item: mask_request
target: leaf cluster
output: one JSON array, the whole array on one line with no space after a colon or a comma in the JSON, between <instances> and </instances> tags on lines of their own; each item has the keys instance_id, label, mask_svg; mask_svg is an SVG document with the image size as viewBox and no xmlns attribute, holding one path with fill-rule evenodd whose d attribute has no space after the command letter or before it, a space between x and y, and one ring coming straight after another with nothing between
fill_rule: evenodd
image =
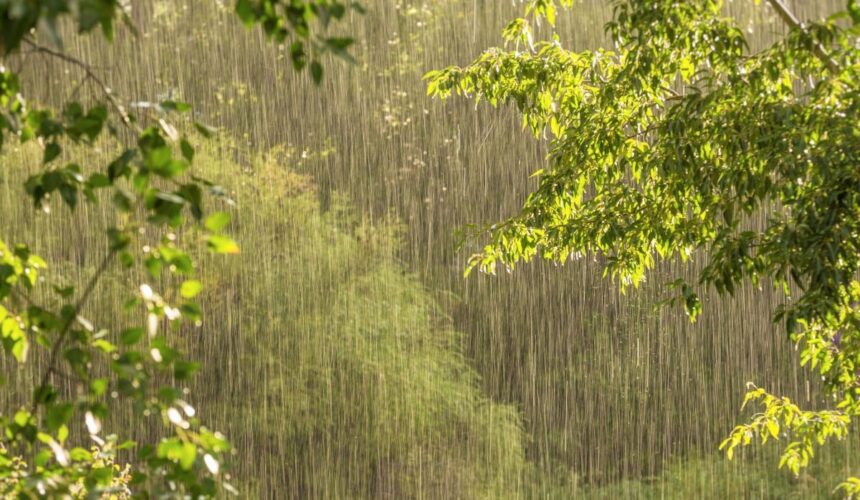
<instances>
[{"instance_id":1,"label":"leaf cluster","mask_svg":"<svg viewBox=\"0 0 860 500\"><path fill-rule=\"evenodd\" d=\"M364 13L364 7L358 2L345 3L339 1L325 0L236 0L235 12L245 25L249 27L259 24L269 38L279 44L284 43L293 35L289 47L289 56L295 70L300 71L309 66L314 83L320 83L324 70L318 59L323 53L330 53L351 62L355 61L348 50L355 43L351 37L326 36L312 33L312 22L317 21L324 31L332 21L342 20L349 10Z\"/></svg>"},{"instance_id":2,"label":"leaf cluster","mask_svg":"<svg viewBox=\"0 0 860 500\"><path fill-rule=\"evenodd\" d=\"M452 67L427 73L428 93L443 98L458 93L495 106L514 105L523 117L523 126L537 137L549 136L550 155L520 213L488 228L490 242L470 260L469 267L491 273L537 257L563 263L591 252L605 256L605 273L625 286L641 284L659 259L704 257L707 261L695 284L679 280L669 285L682 294L667 301L682 303L693 320L703 308L696 289L711 289L730 296L748 281L756 286L768 281L783 291L788 301L773 314L802 348L802 362L818 369L840 404L831 416L840 423L860 412L857 369L860 358L857 273L860 269L860 179L858 175L860 90L857 3L849 1L847 10L817 22L799 23L781 1L768 2L790 25L786 36L754 54L736 20L724 16L720 0L698 0L686 2L630 0L614 2L614 16L605 29L616 45L613 50L570 51L554 34L550 40L533 41L533 25L542 18L554 24L556 3L549 0L527 2L527 17L514 20L505 30L506 47L488 49L467 67ZM785 453L806 450L805 442L845 435L808 414L789 425L793 439ZM767 418L732 433L727 450L772 424L798 412L783 399L755 397L765 405ZM801 457L783 461L795 471L807 462Z\"/></svg>"},{"instance_id":3,"label":"leaf cluster","mask_svg":"<svg viewBox=\"0 0 860 500\"><path fill-rule=\"evenodd\" d=\"M199 325L203 312L194 299L203 289L190 248L201 245L216 254L239 254L239 245L225 232L231 225L228 211L208 211L208 203L231 206L220 187L194 174L195 142L213 136L213 129L185 117L191 106L184 102L137 103L140 113L132 113L87 63L63 51L59 23L70 21L82 35L99 27L106 40L112 40L118 19L135 34L125 3L115 0L57 1L0 0L0 150L7 144L36 145L42 150L41 167L22 186L36 208L50 213L58 200L72 211L82 203L111 205L116 223L105 234L101 263L80 286L48 285L40 275L48 265L24 244L8 245L0 239L0 328L3 350L21 365L36 357L41 374L35 381L30 402L13 411L0 413L0 494L24 498L40 496L172 496L209 497L232 489L221 466L231 446L223 435L206 427L181 388L201 367L172 346L167 333L183 324ZM287 2L238 0L235 9L241 21L250 26L259 24L277 44L290 41L295 70L304 69L307 58L305 44L311 42L315 54L327 51L348 59L352 39L316 36L312 21L316 19L323 27L361 6L321 0ZM24 48L82 70L95 91L90 105L70 100L58 110L28 101L17 74L3 63L6 57L16 57ZM115 266L144 273L145 281L128 287L126 309L112 314L129 318L130 327L117 332L96 325L86 317L89 299L100 286L107 271ZM155 417L161 422L156 443L125 442L101 429L122 401L143 420ZM136 449L136 459L126 468L115 463L118 451ZM315 58L310 67L315 81L321 80L322 68ZM81 434L96 443L91 450L77 442ZM120 148L107 160L95 150Z\"/></svg>"}]
</instances>

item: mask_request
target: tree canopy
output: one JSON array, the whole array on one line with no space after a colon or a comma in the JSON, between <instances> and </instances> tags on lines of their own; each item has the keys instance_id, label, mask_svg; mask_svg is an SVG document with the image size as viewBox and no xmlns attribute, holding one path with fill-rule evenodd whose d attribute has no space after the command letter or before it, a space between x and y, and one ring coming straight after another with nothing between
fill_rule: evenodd
<instances>
[{"instance_id":1,"label":"tree canopy","mask_svg":"<svg viewBox=\"0 0 860 500\"><path fill-rule=\"evenodd\" d=\"M519 214L488 228L490 243L470 260L469 267L491 273L537 257L563 263L591 252L605 256L605 273L625 286L641 284L659 259L707 259L696 283L671 282L692 321L703 309L698 293L708 287L729 295L745 283L774 285L785 294L785 304L773 313L801 348L801 362L820 373L837 403L832 410L802 410L790 400L753 387L745 400L763 403L763 410L735 429L721 445L730 458L736 446L788 436L780 464L797 473L829 437L845 437L851 420L860 413L860 307L860 247L860 190L858 110L860 106L860 55L857 44L860 4L849 0L846 9L820 21L801 22L781 0L765 2L787 25L787 34L762 50L753 51L738 20L726 16L720 0L626 0L614 2L614 18L605 26L615 48L577 52L566 49L556 33L542 37L541 22L554 27L559 7L572 7L572 0L528 0L524 17L513 20L504 30L505 48L490 48L466 67L451 67L426 74L429 94L445 98L456 93L497 106L513 104L523 116L523 125L537 137L549 135L547 167L536 172L538 181ZM851 478L840 486L848 495L860 492L860 481Z\"/></svg>"},{"instance_id":2,"label":"tree canopy","mask_svg":"<svg viewBox=\"0 0 860 500\"><path fill-rule=\"evenodd\" d=\"M195 264L187 250L199 243L218 255L239 253L239 246L224 232L231 220L228 212L206 210L204 200L225 205L223 189L193 173L194 142L212 135L210 127L181 118L192 106L183 102L138 103L133 111L88 62L63 51L63 38L99 31L108 42L118 34L136 36L129 3L114 0L70 1L0 0L0 148L11 143L37 143L43 150L41 171L29 178L23 187L37 208L47 212L56 197L73 210L81 203L112 203L117 223L107 231L100 264L79 288L56 282L49 290L39 275L48 265L22 242L10 245L0 239L0 322L4 352L22 364L35 356L40 360L31 398L12 414L0 414L0 494L24 498L67 495L87 498L138 494L207 497L231 488L221 465L231 446L224 435L206 427L178 385L200 369L170 344L164 330L199 322L203 313L194 300L204 286L195 276ZM362 6L327 0L290 1L268 0L236 0L235 13L248 28L258 24L273 42L287 45L292 66L298 71L308 68L315 83L322 79L321 54L329 53L349 59L350 38L325 36L325 26ZM24 51L41 54L83 71L89 90L86 103L71 99L56 110L31 101L11 63ZM127 314L127 328L119 332L108 331L84 317L88 301L100 286L107 270L116 265L129 269L129 277L139 270L146 281L128 290ZM102 432L103 423L122 401L142 419L151 414L164 423L157 442L136 444ZM66 447L73 421L83 422L95 448ZM137 446L137 461L125 468L116 463L117 452ZM91 166L97 148L119 150L105 165ZM176 238L179 228L195 227L185 239ZM60 386L73 381L72 392Z\"/></svg>"}]
</instances>

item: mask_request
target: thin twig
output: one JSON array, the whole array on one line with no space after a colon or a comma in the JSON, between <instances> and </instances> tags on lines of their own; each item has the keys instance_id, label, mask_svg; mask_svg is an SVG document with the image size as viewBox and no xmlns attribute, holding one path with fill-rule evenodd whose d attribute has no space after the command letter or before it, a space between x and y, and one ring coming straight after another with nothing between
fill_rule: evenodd
<instances>
[{"instance_id":1,"label":"thin twig","mask_svg":"<svg viewBox=\"0 0 860 500\"><path fill-rule=\"evenodd\" d=\"M111 249L102 261L94 275L91 277L74 307L74 312L65 322L57 340L53 344L49 359L47 368L42 377L38 388L40 389L46 386L50 377L56 370L56 365L60 351L69 332L72 325L80 313L95 289L98 283L112 261L117 251L116 249ZM34 396L31 408L31 414L34 414L38 406L38 402Z\"/></svg>"},{"instance_id":2,"label":"thin twig","mask_svg":"<svg viewBox=\"0 0 860 500\"><path fill-rule=\"evenodd\" d=\"M67 373L59 368L60 367L55 367L52 372L55 375L61 378L70 382L84 383L85 382L79 375L75 374L71 374Z\"/></svg>"},{"instance_id":3,"label":"thin twig","mask_svg":"<svg viewBox=\"0 0 860 500\"><path fill-rule=\"evenodd\" d=\"M113 93L112 91L94 71L89 64L73 56L68 54L37 43L28 38L22 40L35 51L46 54L78 67L83 70L87 78L93 81L100 89L120 117L123 123L138 134L142 132Z\"/></svg>"},{"instance_id":4,"label":"thin twig","mask_svg":"<svg viewBox=\"0 0 860 500\"><path fill-rule=\"evenodd\" d=\"M72 100L77 99L78 94L80 90L83 86L85 84L89 81L90 77L91 76L87 75L79 82L78 82L70 94L68 100Z\"/></svg>"},{"instance_id":5,"label":"thin twig","mask_svg":"<svg viewBox=\"0 0 860 500\"><path fill-rule=\"evenodd\" d=\"M661 89L668 93L670 93L673 97L678 98L682 98L683 96L677 91L671 87L667 85L662 85Z\"/></svg>"},{"instance_id":6,"label":"thin twig","mask_svg":"<svg viewBox=\"0 0 860 500\"><path fill-rule=\"evenodd\" d=\"M768 2L786 24L792 28L800 31L811 38L806 27L794 14L782 0L768 0ZM827 67L830 72L835 75L840 74L840 69L839 65L828 53L825 47L819 42L813 40L812 49L814 55L820 59Z\"/></svg>"},{"instance_id":7,"label":"thin twig","mask_svg":"<svg viewBox=\"0 0 860 500\"><path fill-rule=\"evenodd\" d=\"M26 294L20 292L20 290L13 288L11 291L10 295L14 298L26 304L27 306L34 307L44 310L45 309L38 305Z\"/></svg>"}]
</instances>

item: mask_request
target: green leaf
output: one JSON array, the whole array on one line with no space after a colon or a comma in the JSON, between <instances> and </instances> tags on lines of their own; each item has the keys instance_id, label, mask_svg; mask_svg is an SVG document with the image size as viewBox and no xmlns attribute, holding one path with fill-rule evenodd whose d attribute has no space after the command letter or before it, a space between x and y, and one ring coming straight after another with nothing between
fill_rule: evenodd
<instances>
[{"instance_id":1,"label":"green leaf","mask_svg":"<svg viewBox=\"0 0 860 500\"><path fill-rule=\"evenodd\" d=\"M0 321L0 333L2 333L2 343L6 352L11 354L19 363L23 363L26 359L29 345L26 335L22 329L18 318L8 315L6 310L0 307L0 313L2 313L2 321Z\"/></svg>"},{"instance_id":2,"label":"green leaf","mask_svg":"<svg viewBox=\"0 0 860 500\"><path fill-rule=\"evenodd\" d=\"M183 137L180 142L181 152L183 156L187 161L192 162L194 158L195 151L192 145Z\"/></svg>"},{"instance_id":3,"label":"green leaf","mask_svg":"<svg viewBox=\"0 0 860 500\"><path fill-rule=\"evenodd\" d=\"M194 463L196 459L197 449L195 445L191 443L183 443L181 449L179 456L179 461L182 468L186 470L190 470Z\"/></svg>"},{"instance_id":4,"label":"green leaf","mask_svg":"<svg viewBox=\"0 0 860 500\"><path fill-rule=\"evenodd\" d=\"M235 12L244 25L248 28L252 27L257 20L256 11L250 0L236 0Z\"/></svg>"},{"instance_id":5,"label":"green leaf","mask_svg":"<svg viewBox=\"0 0 860 500\"><path fill-rule=\"evenodd\" d=\"M774 438L778 438L779 429L780 429L779 425L776 421L771 419L767 421L767 429L770 435Z\"/></svg>"},{"instance_id":6,"label":"green leaf","mask_svg":"<svg viewBox=\"0 0 860 500\"><path fill-rule=\"evenodd\" d=\"M183 282L180 288L180 293L183 298L189 299L193 298L198 295L203 288L203 286L201 282L197 280L188 280Z\"/></svg>"},{"instance_id":7,"label":"green leaf","mask_svg":"<svg viewBox=\"0 0 860 500\"><path fill-rule=\"evenodd\" d=\"M57 432L60 428L69 422L74 413L74 406L70 403L63 403L49 406L46 413L45 423L48 430L53 433Z\"/></svg>"},{"instance_id":8,"label":"green leaf","mask_svg":"<svg viewBox=\"0 0 860 500\"><path fill-rule=\"evenodd\" d=\"M107 187L111 186L113 184L111 180L107 175L100 173L94 173L88 179L87 183L90 187L95 189Z\"/></svg>"},{"instance_id":9,"label":"green leaf","mask_svg":"<svg viewBox=\"0 0 860 500\"><path fill-rule=\"evenodd\" d=\"M860 24L860 1L856 0L848 0L847 5L847 9L848 13L852 20L854 25Z\"/></svg>"},{"instance_id":10,"label":"green leaf","mask_svg":"<svg viewBox=\"0 0 860 500\"><path fill-rule=\"evenodd\" d=\"M199 363L177 360L174 364L174 377L178 380L186 380L200 369L201 365Z\"/></svg>"},{"instance_id":11,"label":"green leaf","mask_svg":"<svg viewBox=\"0 0 860 500\"><path fill-rule=\"evenodd\" d=\"M105 378L97 378L90 381L90 392L93 396L97 398L103 395L106 391L108 387L108 380Z\"/></svg>"},{"instance_id":12,"label":"green leaf","mask_svg":"<svg viewBox=\"0 0 860 500\"><path fill-rule=\"evenodd\" d=\"M236 254L240 253L240 248L231 238L221 235L209 235L206 239L208 248L213 252L220 254Z\"/></svg>"},{"instance_id":13,"label":"green leaf","mask_svg":"<svg viewBox=\"0 0 860 500\"><path fill-rule=\"evenodd\" d=\"M146 331L142 328L131 328L123 331L120 336L120 340L122 344L127 345L131 345L136 343L140 341Z\"/></svg>"},{"instance_id":14,"label":"green leaf","mask_svg":"<svg viewBox=\"0 0 860 500\"><path fill-rule=\"evenodd\" d=\"M59 186L59 190L62 198L69 207L73 209L76 207L78 200L78 192L77 188L70 184L66 183Z\"/></svg>"},{"instance_id":15,"label":"green leaf","mask_svg":"<svg viewBox=\"0 0 860 500\"><path fill-rule=\"evenodd\" d=\"M84 448L76 447L69 450L70 457L73 462L91 462L93 459L92 453Z\"/></svg>"},{"instance_id":16,"label":"green leaf","mask_svg":"<svg viewBox=\"0 0 860 500\"><path fill-rule=\"evenodd\" d=\"M315 84L320 84L322 80L323 73L323 69L321 64L316 61L312 61L310 67L312 78Z\"/></svg>"},{"instance_id":17,"label":"green leaf","mask_svg":"<svg viewBox=\"0 0 860 500\"><path fill-rule=\"evenodd\" d=\"M110 467L100 467L94 468L87 474L86 482L91 485L103 488L109 486L113 480L114 470Z\"/></svg>"},{"instance_id":18,"label":"green leaf","mask_svg":"<svg viewBox=\"0 0 860 500\"><path fill-rule=\"evenodd\" d=\"M191 110L193 108L187 103L169 100L159 103L160 108L164 110L173 111L183 113Z\"/></svg>"},{"instance_id":19,"label":"green leaf","mask_svg":"<svg viewBox=\"0 0 860 500\"><path fill-rule=\"evenodd\" d=\"M65 425L61 425L57 431L57 440L61 445L64 444L68 436L69 432L68 427Z\"/></svg>"},{"instance_id":20,"label":"green leaf","mask_svg":"<svg viewBox=\"0 0 860 500\"><path fill-rule=\"evenodd\" d=\"M160 441L158 448L157 453L160 458L165 458L178 463L183 470L190 470L196 459L197 450L195 445L191 443L181 441L176 438L171 438Z\"/></svg>"},{"instance_id":21,"label":"green leaf","mask_svg":"<svg viewBox=\"0 0 860 500\"><path fill-rule=\"evenodd\" d=\"M216 212L207 217L203 225L211 232L216 233L221 231L230 223L231 217L229 213L223 212Z\"/></svg>"},{"instance_id":22,"label":"green leaf","mask_svg":"<svg viewBox=\"0 0 860 500\"><path fill-rule=\"evenodd\" d=\"M197 131L203 136L207 139L213 137L216 132L214 128L205 124L198 122L194 122L194 126Z\"/></svg>"},{"instance_id":23,"label":"green leaf","mask_svg":"<svg viewBox=\"0 0 860 500\"><path fill-rule=\"evenodd\" d=\"M65 287L54 286L53 288L58 295L64 298L69 298L74 294L75 288L71 286Z\"/></svg>"},{"instance_id":24,"label":"green leaf","mask_svg":"<svg viewBox=\"0 0 860 500\"><path fill-rule=\"evenodd\" d=\"M44 151L43 160L43 164L48 164L59 156L62 152L62 148L55 142L50 142L52 143L47 144Z\"/></svg>"},{"instance_id":25,"label":"green leaf","mask_svg":"<svg viewBox=\"0 0 860 500\"><path fill-rule=\"evenodd\" d=\"M108 353L114 352L116 350L116 346L104 339L98 339L93 341L91 345L95 348L103 352Z\"/></svg>"},{"instance_id":26,"label":"green leaf","mask_svg":"<svg viewBox=\"0 0 860 500\"><path fill-rule=\"evenodd\" d=\"M331 38L326 38L324 42L329 51L330 51L339 57L349 62L354 63L355 61L351 54L347 50L354 42L353 38L343 37L329 37Z\"/></svg>"}]
</instances>

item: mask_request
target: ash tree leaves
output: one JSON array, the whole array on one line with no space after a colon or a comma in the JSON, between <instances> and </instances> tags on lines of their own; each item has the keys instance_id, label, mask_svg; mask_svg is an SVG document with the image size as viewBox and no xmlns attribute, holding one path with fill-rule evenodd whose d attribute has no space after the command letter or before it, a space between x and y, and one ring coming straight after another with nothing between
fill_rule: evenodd
<instances>
[{"instance_id":1,"label":"ash tree leaves","mask_svg":"<svg viewBox=\"0 0 860 500\"><path fill-rule=\"evenodd\" d=\"M720 449L725 451L730 460L733 456L734 450L739 446L747 446L756 438L760 438L762 445L771 439L778 440L782 433L792 433L794 439L787 446L780 460L779 467L786 467L795 474L799 473L800 469L807 466L814 455L815 444L822 444L830 437L841 439L847 435L850 418L842 412L825 410L811 412L802 410L787 397L779 398L769 394L762 389L753 387L746 395L742 407L751 402L757 402L766 409L753 416L750 423L736 426L728 437L720 445Z\"/></svg>"},{"instance_id":2,"label":"ash tree leaves","mask_svg":"<svg viewBox=\"0 0 860 500\"><path fill-rule=\"evenodd\" d=\"M19 245L12 249L0 240L0 339L5 353L13 356L16 361L20 363L26 361L30 343L25 331L25 324L26 314L17 314L14 309L5 307L2 303L14 294L19 293L15 290L21 287L26 291L33 289L37 283L39 272L47 267L45 261L36 255L32 254L26 246Z\"/></svg>"},{"instance_id":3,"label":"ash tree leaves","mask_svg":"<svg viewBox=\"0 0 860 500\"><path fill-rule=\"evenodd\" d=\"M860 3L856 0L848 0L847 11L852 21L855 25L860 24Z\"/></svg>"},{"instance_id":4,"label":"ash tree leaves","mask_svg":"<svg viewBox=\"0 0 860 500\"><path fill-rule=\"evenodd\" d=\"M759 53L750 53L743 31L733 19L724 17L720 0L669 1L622 0L614 2L613 19L605 26L616 49L576 52L566 49L555 33L550 40L534 40L534 25L543 20L554 25L558 7L572 5L571 0L528 0L525 16L510 23L503 33L507 47L489 49L466 67L451 67L427 73L428 93L443 98L459 93L495 106L512 105L522 114L524 127L537 137L549 136L550 155L520 213L487 229L490 242L468 264L489 273L538 257L562 263L588 253L604 254L607 274L625 286L641 284L658 259L708 259L696 283L674 282L670 286L680 294L667 302L683 304L693 320L703 309L696 290L709 288L729 296L745 283L773 283L789 300L774 313L774 321L785 322L792 340L800 346L802 363L819 372L838 404L830 413L804 412L785 399L751 391L765 412L733 432L723 449L749 444L756 435L787 441L782 464L795 471L807 464L812 445L845 435L843 427L860 413L860 283L855 279L860 268L860 140L860 82L856 1L846 1L848 11L817 22L800 23L781 1L758 2L776 10L789 27L787 35ZM764 213L765 224L753 224L753 216ZM842 485L850 495L855 482ZM836 21L851 18L854 26Z\"/></svg>"},{"instance_id":5,"label":"ash tree leaves","mask_svg":"<svg viewBox=\"0 0 860 500\"><path fill-rule=\"evenodd\" d=\"M17 74L13 73L0 65L0 147L2 147L6 133L20 131L24 101L19 92L19 82Z\"/></svg>"},{"instance_id":6,"label":"ash tree leaves","mask_svg":"<svg viewBox=\"0 0 860 500\"><path fill-rule=\"evenodd\" d=\"M13 356L16 361L20 363L26 361L30 343L25 331L25 325L26 313L19 314L12 308L2 305L11 295L18 293L15 288L22 288L27 292L36 286L39 272L47 267L46 262L36 255L32 254L26 246L20 244L12 250L0 240L0 339L5 353Z\"/></svg>"},{"instance_id":7,"label":"ash tree leaves","mask_svg":"<svg viewBox=\"0 0 860 500\"><path fill-rule=\"evenodd\" d=\"M82 33L98 30L110 41L120 20L136 35L122 1L114 0L50 1L0 0L0 149L12 142L42 148L41 169L22 186L39 209L49 212L58 200L72 210L82 203L107 203L117 212L117 225L106 231L101 264L82 284L49 286L46 293L32 294L47 263L23 245L9 247L0 239L0 340L5 354L24 364L38 351L42 373L32 386L32 401L16 410L0 412L0 497L67 496L82 484L88 497L111 495L212 497L231 488L222 474L224 458L231 446L225 437L205 426L176 383L183 383L202 368L168 343L167 330L203 321L203 312L195 300L205 285L195 278L195 263L187 249L198 242L218 254L238 254L240 246L225 233L231 219L227 212L208 212L209 204L231 205L220 187L194 175L195 140L211 138L216 131L183 116L192 108L185 102L135 103L133 114L87 63L63 51L57 25L68 21ZM276 43L289 43L294 68L301 71L308 63L315 82L322 78L321 54L330 53L350 61L351 38L317 34L351 10L362 12L360 5L321 0L301 1L237 0L236 13L247 26L258 24ZM3 64L6 56L16 54L24 45L37 54L84 71L91 96L86 106L72 100L56 109L29 103L16 73ZM115 333L84 316L91 298L115 264L144 271L148 283L133 284L125 311L110 311L108 316L127 314L133 324ZM127 403L142 420L151 415L161 419L163 433L158 443L133 443L103 431L103 424L120 401ZM83 426L96 446L89 450L69 441L70 429ZM92 150L118 144L122 149L103 164ZM114 461L120 450L134 450L133 463L123 467ZM62 380L74 381L75 390L67 391ZM49 296L43 304L33 298Z\"/></svg>"},{"instance_id":8,"label":"ash tree leaves","mask_svg":"<svg viewBox=\"0 0 860 500\"><path fill-rule=\"evenodd\" d=\"M47 166L62 155L62 147L58 141L63 137L75 144L84 143L90 145L100 136L109 113L104 105L97 105L86 111L78 102L67 103L60 121L53 119L49 110L34 111L26 114L24 127L18 131L24 140L33 137L43 141L48 141L44 148L43 164ZM37 206L43 206L52 193L58 192L66 204L73 209L77 205L79 188L87 188L87 196L92 199L92 189L108 186L109 182L100 174L93 174L89 183L85 183L81 168L77 163L70 163L62 167L50 168L29 178L26 185L27 191Z\"/></svg>"}]
</instances>

